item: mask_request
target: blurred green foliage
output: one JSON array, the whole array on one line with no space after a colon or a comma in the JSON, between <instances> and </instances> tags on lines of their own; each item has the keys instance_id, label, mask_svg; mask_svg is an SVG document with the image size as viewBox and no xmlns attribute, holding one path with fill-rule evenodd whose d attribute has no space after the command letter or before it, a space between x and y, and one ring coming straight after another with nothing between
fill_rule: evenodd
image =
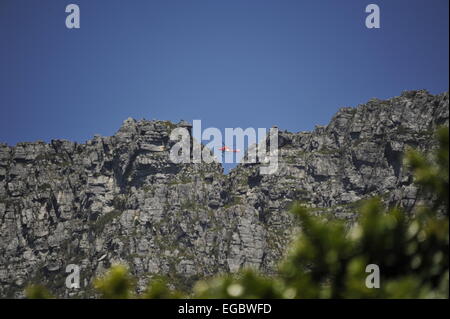
<instances>
[{"instance_id":1,"label":"blurred green foliage","mask_svg":"<svg viewBox=\"0 0 450 319\"><path fill-rule=\"evenodd\" d=\"M94 286L97 291L101 294L103 298L108 299L127 299L135 297L134 292L134 279L130 277L130 276L126 267L122 265L117 265L110 268L106 274L102 278L97 278L94 282Z\"/></svg>"},{"instance_id":2,"label":"blurred green foliage","mask_svg":"<svg viewBox=\"0 0 450 319\"><path fill-rule=\"evenodd\" d=\"M359 210L360 215L357 223L348 230L343 221L336 220L326 221L308 213L308 209L299 204L293 207L292 212L298 217L302 230L299 236L294 242L280 266L279 273L275 278L262 275L253 270L244 270L237 274L223 275L197 282L191 294L184 295L169 288L163 279L152 280L147 290L139 297L146 298L357 298L449 298L449 237L448 202L449 129L443 128L437 132L439 147L432 159L414 150L408 150L405 155L405 163L414 173L415 181L422 192L432 199L430 204L417 207L412 214L407 214L398 207L386 209L379 198L375 198L367 201ZM134 298L134 283L124 266L113 266L104 277L95 281L96 290L105 298ZM370 273L365 271L369 264L376 264L380 271L380 288L370 288L366 287L366 280ZM29 297L44 296L35 291Z\"/></svg>"},{"instance_id":3,"label":"blurred green foliage","mask_svg":"<svg viewBox=\"0 0 450 319\"><path fill-rule=\"evenodd\" d=\"M308 213L308 209L296 204L293 210L302 224L302 231L282 264L277 278L267 278L249 270L237 276L225 276L198 283L195 288L195 296L206 298L393 298L448 298L449 272L448 176L449 158L449 128L440 128L437 133L439 145L434 157L430 159L415 150L408 150L405 156L406 165L412 169L417 185L432 198L432 205L418 207L410 217L399 208L385 209L379 199L375 198L368 201L360 209L359 221L348 232L343 222L337 220L325 222L319 217L314 217ZM380 288L366 288L366 266L375 263L380 269Z\"/></svg>"},{"instance_id":4,"label":"blurred green foliage","mask_svg":"<svg viewBox=\"0 0 450 319\"><path fill-rule=\"evenodd\" d=\"M29 285L25 290L25 294L27 298L32 299L52 299L53 297L50 293L44 286L38 285Z\"/></svg>"}]
</instances>

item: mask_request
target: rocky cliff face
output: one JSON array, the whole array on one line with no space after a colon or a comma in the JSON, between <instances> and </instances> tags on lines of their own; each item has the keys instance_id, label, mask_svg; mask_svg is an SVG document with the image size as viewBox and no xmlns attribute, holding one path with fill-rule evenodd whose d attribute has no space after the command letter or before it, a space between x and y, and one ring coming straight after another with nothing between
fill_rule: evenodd
<instances>
[{"instance_id":1,"label":"rocky cliff face","mask_svg":"<svg viewBox=\"0 0 450 319\"><path fill-rule=\"evenodd\" d=\"M428 150L433 147L432 133L438 125L448 125L449 94L432 95L424 91L411 91L386 101L372 100L355 108L341 108L327 127L318 127L312 132L279 132L280 162L276 175L259 175L259 164L240 164L226 176L219 164L173 164L168 157L173 142L168 138L172 129L184 125L167 122L126 120L115 136L95 137L84 145L57 139L48 144L42 142L20 143L12 147L0 143L0 297L21 297L25 286L30 283L41 283L61 297L72 295L89 296L92 292L89 287L92 279L114 263L126 264L137 278L141 290L154 275L167 275L178 288L187 287L196 279L222 272L234 272L243 267L255 267L267 273L273 273L295 229L295 222L287 211L293 200L302 200L317 213L332 218L354 219L352 208L361 200L378 194L389 204L398 204L410 210L420 198L409 174L402 167L402 153L407 146ZM75 263L81 267L82 288L75 292L65 289L65 267Z\"/></svg>"}]
</instances>

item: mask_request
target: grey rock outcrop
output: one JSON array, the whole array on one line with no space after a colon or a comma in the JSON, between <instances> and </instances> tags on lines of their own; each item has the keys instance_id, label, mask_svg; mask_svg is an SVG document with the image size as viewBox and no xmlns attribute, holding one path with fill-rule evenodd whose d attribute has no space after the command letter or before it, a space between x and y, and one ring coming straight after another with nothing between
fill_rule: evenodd
<instances>
[{"instance_id":1,"label":"grey rock outcrop","mask_svg":"<svg viewBox=\"0 0 450 319\"><path fill-rule=\"evenodd\" d=\"M317 127L311 132L279 132L280 162L278 171L271 175L259 175L259 164L240 164L226 176L219 163L175 164L169 160L169 151L174 142L168 137L174 127L186 127L187 123L174 124L170 122L127 119L117 133L110 137L97 136L83 144L60 140L50 142L20 143L13 147L0 143L0 297L22 297L24 287L30 283L41 283L61 297L94 295L89 286L93 279L114 263L126 264L137 279L140 291L154 275L167 275L176 287L187 288L195 280L222 272L234 272L244 267L253 267L273 274L296 228L295 221L287 210L294 200L300 200L312 207L314 212L333 218L354 219L352 209L360 200L376 195L381 196L389 205L399 205L410 211L420 198L410 175L402 166L402 154L407 146L429 151L434 147L432 135L438 125L448 125L448 93L433 96L425 91L410 91L389 100L372 100L355 108L341 108L326 127ZM81 266L82 288L71 292L65 287L66 267L69 263Z\"/></svg>"}]
</instances>

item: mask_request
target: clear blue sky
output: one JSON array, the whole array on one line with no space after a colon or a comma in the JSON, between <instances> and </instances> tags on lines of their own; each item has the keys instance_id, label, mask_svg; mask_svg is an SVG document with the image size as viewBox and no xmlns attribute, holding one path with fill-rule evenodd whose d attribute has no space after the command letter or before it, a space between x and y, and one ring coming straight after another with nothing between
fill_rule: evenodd
<instances>
[{"instance_id":1,"label":"clear blue sky","mask_svg":"<svg viewBox=\"0 0 450 319\"><path fill-rule=\"evenodd\" d=\"M50 140L60 138L83 142L95 134L112 135L128 117L177 121L202 119L204 126L224 127L270 127L275 124L290 131L310 130L317 124L325 125L340 106L355 106L373 97L384 98L399 95L403 90L426 89L436 94L448 90L449 47L448 36L448 0L307 0L106 0L26 0L0 0L0 141L12 145L20 141ZM65 26L65 5L75 3L81 7L81 30L68 30ZM366 29L365 24L365 6L372 2L381 7L381 29Z\"/></svg>"}]
</instances>

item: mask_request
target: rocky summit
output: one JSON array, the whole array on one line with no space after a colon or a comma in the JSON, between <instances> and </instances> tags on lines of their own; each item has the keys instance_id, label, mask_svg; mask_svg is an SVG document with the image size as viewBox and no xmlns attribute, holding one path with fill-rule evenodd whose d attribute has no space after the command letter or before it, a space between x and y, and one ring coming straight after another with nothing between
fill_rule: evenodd
<instances>
[{"instance_id":1,"label":"rocky summit","mask_svg":"<svg viewBox=\"0 0 450 319\"><path fill-rule=\"evenodd\" d=\"M170 147L177 142L169 140L170 133L175 127L188 126L184 121L177 124L165 121L126 120L116 134L110 137L97 136L83 144L62 140L54 140L50 142L19 143L15 146L0 144L0 297L24 297L24 287L32 283L43 284L59 297L93 297L92 281L113 264L124 263L138 280L138 286L141 291L154 276L166 275L173 286L186 290L198 279L224 272L235 272L244 267L252 267L269 274L275 273L277 265L298 228L288 209L294 201L301 201L315 213L330 218L346 219L351 223L355 218L354 208L360 201L373 196L380 196L387 205L399 205L409 211L424 199L413 185L411 174L402 167L402 155L407 146L427 151L434 147L432 135L438 126L449 124L449 92L433 96L425 91L410 91L388 100L373 99L361 106L341 108L326 126L318 126L311 132L279 132L279 169L274 175L260 175L260 163L240 164L226 176L218 163L198 163L176 164L169 160ZM66 288L66 267L70 264L79 265L81 270L81 288L73 291Z\"/></svg>"}]
</instances>

